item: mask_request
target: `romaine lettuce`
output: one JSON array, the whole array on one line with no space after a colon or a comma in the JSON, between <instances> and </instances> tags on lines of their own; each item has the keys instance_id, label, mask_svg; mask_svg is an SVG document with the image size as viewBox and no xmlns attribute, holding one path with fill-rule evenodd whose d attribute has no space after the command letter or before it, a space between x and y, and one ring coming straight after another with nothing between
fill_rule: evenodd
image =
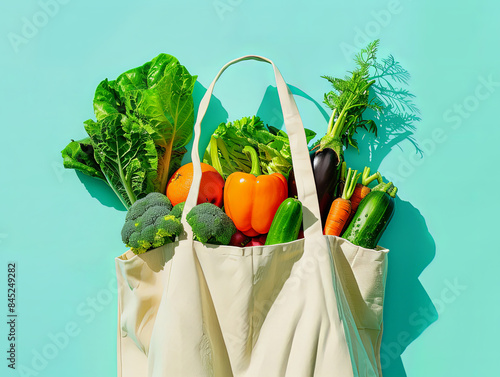
<instances>
[{"instance_id":1,"label":"romaine lettuce","mask_svg":"<svg viewBox=\"0 0 500 377\"><path fill-rule=\"evenodd\" d=\"M62 152L65 167L78 170L88 175L106 180L127 209L138 199L153 191L164 192L170 175L179 167L183 156L186 151L185 145L191 140L194 119L193 90L197 76L191 76L185 67L181 65L175 57L165 54L161 54L148 63L122 74L115 80L103 80L97 87L93 102L96 119L84 122L89 138L79 142L72 141Z\"/></svg>"}]
</instances>

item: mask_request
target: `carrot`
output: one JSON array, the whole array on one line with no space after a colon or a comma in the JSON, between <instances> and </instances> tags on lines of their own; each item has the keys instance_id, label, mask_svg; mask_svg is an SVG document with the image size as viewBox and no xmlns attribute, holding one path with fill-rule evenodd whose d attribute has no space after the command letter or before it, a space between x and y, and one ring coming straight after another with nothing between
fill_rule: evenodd
<instances>
[{"instance_id":1,"label":"carrot","mask_svg":"<svg viewBox=\"0 0 500 377\"><path fill-rule=\"evenodd\" d=\"M349 167L343 191L342 196L334 200L330 208L329 213L325 222L324 233L326 235L332 235L339 236L346 224L351 212L351 203L350 199L353 193L357 181L361 174L357 174L357 170L352 171Z\"/></svg>"},{"instance_id":2,"label":"carrot","mask_svg":"<svg viewBox=\"0 0 500 377\"><path fill-rule=\"evenodd\" d=\"M370 176L370 167L365 167L362 174L362 178L361 183L357 183L351 198L351 214L348 220L349 223L354 215L361 201L371 190L368 186L370 183L376 179L380 183L382 182L382 178L379 172L377 172Z\"/></svg>"}]
</instances>

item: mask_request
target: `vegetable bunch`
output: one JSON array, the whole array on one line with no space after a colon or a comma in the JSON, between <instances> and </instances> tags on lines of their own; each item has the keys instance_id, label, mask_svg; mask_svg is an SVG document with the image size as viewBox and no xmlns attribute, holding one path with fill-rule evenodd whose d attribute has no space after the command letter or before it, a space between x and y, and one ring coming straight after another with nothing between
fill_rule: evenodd
<instances>
[{"instance_id":1,"label":"vegetable bunch","mask_svg":"<svg viewBox=\"0 0 500 377\"><path fill-rule=\"evenodd\" d=\"M200 182L199 193L207 193L198 197L198 203L187 215L186 219L193 231L196 240L204 243L219 244L229 244L241 247L262 245L279 240L286 242L297 239L302 217L302 210L300 202L295 199L287 199L287 179L280 173L262 174L261 167L257 151L248 145L243 148L243 153L252 166L249 173L238 171L231 173L225 181L210 165L202 163L202 176ZM173 176L167 187L167 196L173 201L182 197L184 201L187 196L192 183L192 163L188 163L180 168ZM292 202L285 211L282 204L288 200ZM285 232L282 227L287 227L293 223L296 225ZM215 182L209 175L216 174L218 178ZM222 179L222 186L217 182ZM276 213L281 207L280 214Z\"/></svg>"},{"instance_id":2,"label":"vegetable bunch","mask_svg":"<svg viewBox=\"0 0 500 377\"><path fill-rule=\"evenodd\" d=\"M185 146L191 138L194 119L194 113L192 93L196 79L172 55L160 54L150 62L121 74L116 80L103 80L96 89L93 104L96 120L87 120L84 124L88 137L79 141L71 141L62 152L65 167L75 169L87 175L101 179L109 185L127 209L138 199L152 192L164 193L170 175L180 166L183 155L186 151Z\"/></svg>"},{"instance_id":3,"label":"vegetable bunch","mask_svg":"<svg viewBox=\"0 0 500 377\"><path fill-rule=\"evenodd\" d=\"M123 242L138 254L175 240L182 233L181 213L192 182L192 164L180 165L191 137L194 120L193 91L196 79L172 55L160 54L150 62L119 75L115 80L103 80L97 87L93 102L95 118L83 122L88 137L78 141L72 140L62 152L65 166L102 180L112 189L128 211L122 233ZM289 138L285 131L264 124L259 117L254 116L218 125L204 154L198 204L186 216L197 240L207 243L255 246L289 242L301 237L302 205L296 198ZM359 148L355 137L360 128L377 135L377 126L373 120L363 118L366 109L380 113L385 109L369 92L376 80L370 77L370 69L381 67L376 61L377 39L355 56L356 68L343 79L324 75L334 88L323 97L332 111L325 134L311 149L310 155L325 234L342 236L357 245L374 248L393 215L396 189L391 183L383 183L380 173L370 174L370 168L365 168L362 174L349 169L345 178L344 150L349 147ZM305 133L308 143L317 135L306 128ZM380 183L372 189L367 186L376 180Z\"/></svg>"},{"instance_id":4,"label":"vegetable bunch","mask_svg":"<svg viewBox=\"0 0 500 377\"><path fill-rule=\"evenodd\" d=\"M349 168L345 180L342 195L334 200L331 206L325 223L324 230L325 235L341 236L356 245L367 248L375 248L384 231L392 218L394 211L394 198L398 189L391 182L384 183L379 172L370 176L370 168L366 167L361 175ZM368 185L376 180L380 183L372 189ZM341 170L345 171L345 161ZM362 183L357 182L362 175Z\"/></svg>"}]
</instances>

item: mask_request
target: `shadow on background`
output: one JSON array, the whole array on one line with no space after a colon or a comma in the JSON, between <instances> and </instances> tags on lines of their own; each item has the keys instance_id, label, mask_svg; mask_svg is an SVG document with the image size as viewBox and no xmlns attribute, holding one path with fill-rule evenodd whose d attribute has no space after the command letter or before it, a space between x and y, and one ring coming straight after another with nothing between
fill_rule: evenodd
<instances>
[{"instance_id":1,"label":"shadow on background","mask_svg":"<svg viewBox=\"0 0 500 377\"><path fill-rule=\"evenodd\" d=\"M396 196L395 213L393 218L382 238L380 244L390 250L388 257L388 271L386 293L384 307L384 326L381 353L381 361L384 377L405 377L406 373L401 359L401 355L409 344L419 337L431 323L437 320L437 312L431 300L418 278L421 273L430 263L435 255L435 243L420 212L410 203Z\"/></svg>"},{"instance_id":2,"label":"shadow on background","mask_svg":"<svg viewBox=\"0 0 500 377\"><path fill-rule=\"evenodd\" d=\"M374 75L367 80L373 80L374 84L370 88L370 100L382 106L384 111L377 113L368 108L363 114L363 118L372 119L377 125L377 138L375 135L361 132L360 136L364 142L362 153L369 154L364 161L369 161L373 170L377 169L385 157L396 147L401 148L400 144L404 141L410 142L415 149L416 153L422 156L422 152L413 136L416 127L415 123L420 122L420 111L414 102L415 96L405 87L409 85L410 73L405 69L391 55L373 63Z\"/></svg>"},{"instance_id":3,"label":"shadow on background","mask_svg":"<svg viewBox=\"0 0 500 377\"><path fill-rule=\"evenodd\" d=\"M284 124L283 116L276 86L269 85L267 88L256 115L260 117L264 123L280 129ZM300 89L289 84L288 86L293 94L308 100L312 102L325 119L324 129L326 133L327 124L330 116L325 110L323 106ZM304 128L308 128L306 124Z\"/></svg>"},{"instance_id":4,"label":"shadow on background","mask_svg":"<svg viewBox=\"0 0 500 377\"><path fill-rule=\"evenodd\" d=\"M108 207L112 207L120 211L126 211L125 207L118 198L112 189L102 180L97 178L91 177L77 170L76 171L77 176L88 192L91 196L99 201L103 205Z\"/></svg>"},{"instance_id":5,"label":"shadow on background","mask_svg":"<svg viewBox=\"0 0 500 377\"><path fill-rule=\"evenodd\" d=\"M228 113L222 105L221 101L216 96L212 95L209 106L203 120L201 127L202 132L200 137L199 150L200 159L203 160L203 155L213 133L219 124L222 123L228 122ZM194 103L194 115L196 121L197 111L200 103L207 90L207 89L198 82L196 82L193 93ZM190 152L192 149L193 138L186 147L189 152L185 155L182 164L192 161Z\"/></svg>"},{"instance_id":6,"label":"shadow on background","mask_svg":"<svg viewBox=\"0 0 500 377\"><path fill-rule=\"evenodd\" d=\"M388 257L388 270L386 292L384 304L384 325L381 352L381 363L384 377L407 377L402 361L401 355L409 344L419 337L438 317L437 312L430 298L419 280L419 276L434 258L436 250L435 243L427 227L424 217L411 203L402 200L396 195L394 216L380 241L380 245L390 250ZM372 134L362 133L358 139L360 153L351 148L346 151L345 156L348 165L360 171L366 166L370 167L372 172L379 170L380 164L390 151L400 143L411 138L412 130L407 128L403 118L395 116L390 113L381 116L378 122L380 129L386 130L376 140ZM410 140L415 145L416 153L420 153L418 146L414 141ZM390 124L399 120L402 122L398 124ZM388 178L384 177L384 182L388 182ZM393 182L396 187L399 182Z\"/></svg>"},{"instance_id":7,"label":"shadow on background","mask_svg":"<svg viewBox=\"0 0 500 377\"><path fill-rule=\"evenodd\" d=\"M384 306L384 326L381 351L381 362L384 377L407 377L401 357L406 347L421 335L425 329L438 319L438 314L430 298L419 280L419 276L434 258L436 251L435 243L427 227L424 217L411 203L402 200L397 195L395 204L396 210L392 220L380 241L380 245L389 249L387 285ZM413 101L414 96L406 90L396 88L381 75L382 79L373 85L374 99L383 104L384 112L377 114L370 110L365 111L364 117L375 121L378 127L377 137L362 130L357 136L359 152L352 148L348 148L345 153L345 158L350 167L361 170L366 166L370 167L372 172L377 171L385 157L396 147L400 148L403 141L415 148L415 153L422 155L422 152L413 136L416 122L420 121L419 112ZM410 75L391 57L384 63L388 76L396 75L395 82L406 84ZM384 176L384 182L389 181ZM399 182L393 182L396 187Z\"/></svg>"}]
</instances>

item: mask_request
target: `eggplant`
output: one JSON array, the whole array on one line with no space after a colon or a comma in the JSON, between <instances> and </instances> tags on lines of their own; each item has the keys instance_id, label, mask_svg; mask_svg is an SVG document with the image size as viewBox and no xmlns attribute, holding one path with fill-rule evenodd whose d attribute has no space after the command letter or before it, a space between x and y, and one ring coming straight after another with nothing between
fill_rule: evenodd
<instances>
[{"instance_id":1,"label":"eggplant","mask_svg":"<svg viewBox=\"0 0 500 377\"><path fill-rule=\"evenodd\" d=\"M322 224L324 226L331 205L335 197L336 190L340 180L341 167L342 163L339 158L338 154L331 148L324 148L324 149L311 153L310 155L318 198Z\"/></svg>"},{"instance_id":2,"label":"eggplant","mask_svg":"<svg viewBox=\"0 0 500 377\"><path fill-rule=\"evenodd\" d=\"M336 192L340 179L341 168L342 162L339 158L338 154L331 148L323 148L325 149L314 151L316 150L311 151L310 156L318 198L322 224L323 227L325 222L331 205L336 196ZM289 176L288 183L288 187L289 197L294 197L298 196L295 181L295 177L292 169Z\"/></svg>"}]
</instances>

